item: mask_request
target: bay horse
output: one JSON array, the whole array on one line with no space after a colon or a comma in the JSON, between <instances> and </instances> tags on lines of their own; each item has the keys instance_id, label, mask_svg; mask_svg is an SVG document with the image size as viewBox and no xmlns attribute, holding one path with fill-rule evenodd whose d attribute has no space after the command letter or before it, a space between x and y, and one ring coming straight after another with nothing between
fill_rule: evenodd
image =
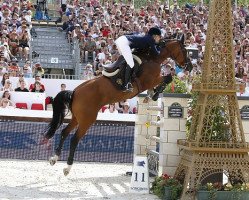
<instances>
[{"instance_id":1,"label":"bay horse","mask_svg":"<svg viewBox=\"0 0 249 200\"><path fill-rule=\"evenodd\" d=\"M74 91L62 91L57 94L52 104L53 108L53 116L51 121L44 136L44 140L48 141L49 139L53 137L56 131L63 122L66 113L66 109L70 110L72 114L72 118L66 127L62 130L59 144L55 151L55 155L50 158L50 164L54 165L61 154L63 143L71 131L77 126L78 126L75 134L71 137L69 154L67 162L67 168L63 168L64 175L68 175L72 167L75 151L79 141L86 133L89 128L96 120L99 110L105 105L129 99L135 96L139 93L148 89L152 89L163 82L168 83L172 81L171 75L165 76L161 76L161 63L167 58L172 58L180 66L184 66L187 64L192 66L187 54L187 50L183 47L183 41L177 40L162 40L161 50L159 55L155 57L149 57L146 55L138 55L142 61L141 67L143 72L136 78L139 80L132 82L134 88L132 92L123 92L122 90L118 90L111 82L109 78L102 76L84 82L75 88Z\"/></svg>"}]
</instances>

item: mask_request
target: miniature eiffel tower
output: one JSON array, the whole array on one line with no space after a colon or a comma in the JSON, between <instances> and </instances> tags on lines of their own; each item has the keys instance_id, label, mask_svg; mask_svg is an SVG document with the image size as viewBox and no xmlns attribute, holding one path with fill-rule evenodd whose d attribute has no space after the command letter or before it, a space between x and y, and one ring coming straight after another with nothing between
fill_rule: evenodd
<instances>
[{"instance_id":1,"label":"miniature eiffel tower","mask_svg":"<svg viewBox=\"0 0 249 200\"><path fill-rule=\"evenodd\" d=\"M202 77L200 83L193 85L193 91L199 92L196 106L194 111L189 135L186 140L178 140L178 144L182 150L182 156L174 177L184 180L184 189L182 195L181 200L190 199L194 199L195 192L199 184L204 183L210 176L223 173L226 174L231 184L242 183L249 183L249 159L248 155L249 149L249 145L245 140L244 132L242 126L236 93L237 87L235 79L234 64L233 39L233 33L231 0L212 0L210 6L207 36Z\"/></svg>"}]
</instances>

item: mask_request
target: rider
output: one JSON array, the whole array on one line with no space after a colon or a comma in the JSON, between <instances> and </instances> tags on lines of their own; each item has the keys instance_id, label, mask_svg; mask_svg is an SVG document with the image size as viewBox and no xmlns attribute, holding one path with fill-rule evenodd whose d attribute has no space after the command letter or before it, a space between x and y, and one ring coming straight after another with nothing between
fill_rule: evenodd
<instances>
[{"instance_id":1,"label":"rider","mask_svg":"<svg viewBox=\"0 0 249 200\"><path fill-rule=\"evenodd\" d=\"M127 64L125 75L125 88L124 92L131 92L133 91L133 87L131 83L131 70L134 66L134 62L131 49L150 50L150 55L154 56L159 54L160 53L156 46L156 44L160 42L161 36L161 31L160 29L156 27L152 27L145 36L132 35L128 35L120 36L115 42L120 54L123 55L124 58Z\"/></svg>"}]
</instances>

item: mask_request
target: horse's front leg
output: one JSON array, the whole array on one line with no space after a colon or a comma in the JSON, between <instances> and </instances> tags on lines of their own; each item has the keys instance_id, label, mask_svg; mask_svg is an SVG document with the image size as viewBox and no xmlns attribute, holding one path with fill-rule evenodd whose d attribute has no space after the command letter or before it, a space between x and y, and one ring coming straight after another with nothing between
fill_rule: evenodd
<instances>
[{"instance_id":1,"label":"horse's front leg","mask_svg":"<svg viewBox=\"0 0 249 200\"><path fill-rule=\"evenodd\" d=\"M158 98L160 93L162 93L168 84L172 82L173 78L172 80L172 76L173 75L169 74L165 76L162 76L163 81L162 81L160 85L157 86L154 90L154 94L151 96L152 100L157 101Z\"/></svg>"},{"instance_id":2,"label":"horse's front leg","mask_svg":"<svg viewBox=\"0 0 249 200\"><path fill-rule=\"evenodd\" d=\"M69 173L72 167L73 162L74 158L74 154L77 147L78 143L80 139L79 137L78 139L77 132L80 130L78 129L77 131L71 139L70 145L70 149L69 156L67 162L67 168L65 168L64 167L63 172L66 177Z\"/></svg>"}]
</instances>

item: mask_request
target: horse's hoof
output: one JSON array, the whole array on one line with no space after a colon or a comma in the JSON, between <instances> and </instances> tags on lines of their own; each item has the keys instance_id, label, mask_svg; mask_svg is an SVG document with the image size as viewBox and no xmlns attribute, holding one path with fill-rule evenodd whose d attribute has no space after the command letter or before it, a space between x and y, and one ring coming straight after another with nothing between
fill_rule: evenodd
<instances>
[{"instance_id":1,"label":"horse's hoof","mask_svg":"<svg viewBox=\"0 0 249 200\"><path fill-rule=\"evenodd\" d=\"M157 92L153 95L152 99L153 101L157 101L159 97L159 93Z\"/></svg>"},{"instance_id":2,"label":"horse's hoof","mask_svg":"<svg viewBox=\"0 0 249 200\"><path fill-rule=\"evenodd\" d=\"M56 162L54 158L52 156L49 160L50 165L53 166Z\"/></svg>"},{"instance_id":3,"label":"horse's hoof","mask_svg":"<svg viewBox=\"0 0 249 200\"><path fill-rule=\"evenodd\" d=\"M52 166L57 162L58 158L58 156L54 155L56 156L51 157L49 160L50 165Z\"/></svg>"},{"instance_id":4,"label":"horse's hoof","mask_svg":"<svg viewBox=\"0 0 249 200\"><path fill-rule=\"evenodd\" d=\"M68 168L64 168L63 171L64 175L67 176L69 174L70 170Z\"/></svg>"}]
</instances>

